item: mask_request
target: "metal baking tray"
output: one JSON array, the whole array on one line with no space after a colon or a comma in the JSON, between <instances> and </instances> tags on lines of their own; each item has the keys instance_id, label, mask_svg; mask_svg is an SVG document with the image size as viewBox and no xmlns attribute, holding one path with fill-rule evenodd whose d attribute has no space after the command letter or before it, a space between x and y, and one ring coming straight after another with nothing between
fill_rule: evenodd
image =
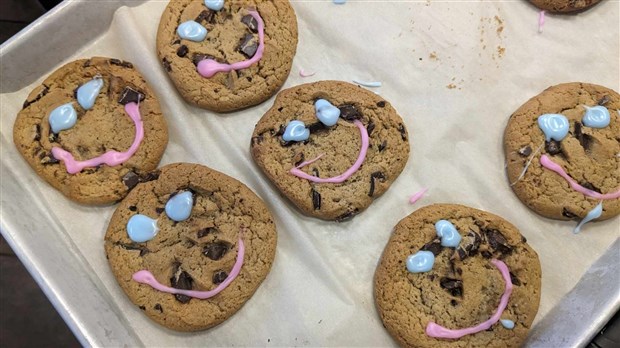
<instances>
[{"instance_id":1,"label":"metal baking tray","mask_svg":"<svg viewBox=\"0 0 620 348\"><path fill-rule=\"evenodd\" d=\"M222 117L184 104L157 63L154 46L156 27L165 1L64 1L0 47L1 117L1 202L0 231L82 344L86 346L196 345L229 346L389 346L394 344L380 324L372 298L372 274L392 226L418 206L407 206L407 195L426 185L432 189L419 205L446 201L466 204L499 214L516 224L541 256L543 283L541 308L526 345L532 347L584 347L620 306L620 218L588 225L580 235L572 236L571 223L553 221L538 217L520 204L507 186L503 172L500 137L508 115L525 100L553 83L587 79L619 90L618 29L598 24L618 21L620 2L605 2L577 16L548 17L544 34L536 33L537 10L522 2L403 1L399 2L350 1L341 7L326 1L293 1L299 21L300 44L286 87L314 80L298 77L299 68L316 68L317 79L380 79L385 87L373 90L387 98L400 111L412 136L412 158L392 189L353 221L335 225L302 216L264 180L251 160L247 149L253 125L273 102ZM12 143L12 124L30 88L66 61L95 55L111 56L132 61L155 89L170 127L170 144L161 164L184 160L206 164L244 181L266 201L275 216L279 234L278 253L271 273L254 297L234 317L214 329L192 334L173 333L152 323L122 295L105 261L102 238L114 207L85 207L68 201L39 179L19 156ZM584 53L594 37L605 45L596 45L596 60L565 52L567 46ZM412 65L385 64L386 55L396 60L405 47ZM442 137L455 137L455 154L441 150ZM450 113L472 117L466 123L441 116ZM372 12L372 27L359 23ZM486 137L475 137L475 129L486 128ZM335 24L346 40L333 38ZM366 50L364 42L372 42L377 50ZM537 62L520 72L533 56ZM318 48L329 47L330 55ZM476 153L483 151L492 161Z\"/></svg>"}]
</instances>

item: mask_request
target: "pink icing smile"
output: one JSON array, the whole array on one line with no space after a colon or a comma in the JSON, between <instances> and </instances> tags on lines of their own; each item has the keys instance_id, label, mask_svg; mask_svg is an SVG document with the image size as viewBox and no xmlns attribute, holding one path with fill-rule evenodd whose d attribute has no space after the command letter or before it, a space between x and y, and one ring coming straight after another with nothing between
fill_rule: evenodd
<instances>
[{"instance_id":1,"label":"pink icing smile","mask_svg":"<svg viewBox=\"0 0 620 348\"><path fill-rule=\"evenodd\" d=\"M512 292L513 287L508 268L505 263L499 260L494 259L490 262L498 268L505 282L505 290L502 296L497 310L490 319L476 326L468 328L455 330L448 329L433 322L428 323L426 330L426 334L431 337L440 338L456 339L466 335L473 334L488 329L499 320L508 303L509 298Z\"/></svg>"},{"instance_id":2,"label":"pink icing smile","mask_svg":"<svg viewBox=\"0 0 620 348\"><path fill-rule=\"evenodd\" d=\"M290 170L291 174L300 178L319 183L341 183L346 180L361 167L362 164L365 159L369 143L369 139L367 130L359 120L355 120L354 123L360 131L361 135L361 148L356 162L348 169L343 173L337 176L329 178L321 178L310 175L299 169L314 162L321 158L323 154L314 159L302 163L298 166Z\"/></svg>"},{"instance_id":3,"label":"pink icing smile","mask_svg":"<svg viewBox=\"0 0 620 348\"><path fill-rule=\"evenodd\" d=\"M68 173L73 174L77 173L87 167L94 167L102 164L106 164L111 166L115 166L123 163L135 154L143 139L144 135L143 122L142 122L138 104L133 102L125 105L125 110L134 123L136 131L135 137L133 142L129 149L125 152L120 152L112 150L108 151L102 155L85 161L76 161L71 153L59 147L52 147L52 155L57 159L63 161Z\"/></svg>"},{"instance_id":4,"label":"pink icing smile","mask_svg":"<svg viewBox=\"0 0 620 348\"><path fill-rule=\"evenodd\" d=\"M258 25L259 45L254 55L251 59L231 64L223 64L211 59L205 59L199 62L197 66L197 70L202 77L209 78L220 72L228 72L234 70L238 70L247 68L261 59L265 48L264 43L264 23L257 11L249 11L249 14L257 21Z\"/></svg>"},{"instance_id":5,"label":"pink icing smile","mask_svg":"<svg viewBox=\"0 0 620 348\"><path fill-rule=\"evenodd\" d=\"M147 270L142 270L133 274L132 279L137 282L149 285L153 288L162 292L173 294L179 294L201 299L207 299L216 295L225 289L239 274L243 264L245 249L241 236L238 240L238 251L235 263L227 278L213 290L207 291L186 290L178 289L166 286L158 282L155 278L152 273Z\"/></svg>"},{"instance_id":6,"label":"pink icing smile","mask_svg":"<svg viewBox=\"0 0 620 348\"><path fill-rule=\"evenodd\" d=\"M599 193L584 187L579 184L564 171L561 166L555 163L546 155L542 155L540 162L542 166L550 170L555 172L564 178L569 184L571 188L589 197L601 200L615 199L620 197L620 189L615 192L604 194Z\"/></svg>"}]
</instances>

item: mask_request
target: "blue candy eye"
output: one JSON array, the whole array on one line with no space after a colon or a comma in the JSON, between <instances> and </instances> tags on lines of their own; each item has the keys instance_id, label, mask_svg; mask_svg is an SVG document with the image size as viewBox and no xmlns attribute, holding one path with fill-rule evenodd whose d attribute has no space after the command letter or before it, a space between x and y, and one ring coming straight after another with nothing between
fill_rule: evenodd
<instances>
[{"instance_id":1,"label":"blue candy eye","mask_svg":"<svg viewBox=\"0 0 620 348\"><path fill-rule=\"evenodd\" d=\"M183 221L189 218L193 205L193 197L192 193L188 191L184 191L177 194L168 200L165 207L165 211L168 217L173 220L178 222Z\"/></svg>"},{"instance_id":2,"label":"blue candy eye","mask_svg":"<svg viewBox=\"0 0 620 348\"><path fill-rule=\"evenodd\" d=\"M569 129L569 124L567 119L564 115L558 114L545 114L538 117L538 124L541 129L545 135L546 141L550 141L552 139L558 141L560 141L565 138L568 133Z\"/></svg>"},{"instance_id":3,"label":"blue candy eye","mask_svg":"<svg viewBox=\"0 0 620 348\"><path fill-rule=\"evenodd\" d=\"M63 130L66 130L71 128L76 124L77 120L77 114L71 102L58 107L51 112L49 116L49 122L52 132L56 134Z\"/></svg>"},{"instance_id":4,"label":"blue candy eye","mask_svg":"<svg viewBox=\"0 0 620 348\"><path fill-rule=\"evenodd\" d=\"M309 138L310 132L305 125L303 121L293 120L288 123L286 128L282 137L284 141L294 141L298 142L307 140Z\"/></svg>"},{"instance_id":5,"label":"blue candy eye","mask_svg":"<svg viewBox=\"0 0 620 348\"><path fill-rule=\"evenodd\" d=\"M320 99L315 102L316 117L325 125L328 126L332 126L336 124L340 116L340 110L334 106L328 101L324 99Z\"/></svg>"},{"instance_id":6,"label":"blue candy eye","mask_svg":"<svg viewBox=\"0 0 620 348\"><path fill-rule=\"evenodd\" d=\"M582 119L582 122L585 126L593 128L604 128L608 126L611 122L609 111L604 107L599 105L593 107L583 106L586 108L586 112Z\"/></svg>"}]
</instances>

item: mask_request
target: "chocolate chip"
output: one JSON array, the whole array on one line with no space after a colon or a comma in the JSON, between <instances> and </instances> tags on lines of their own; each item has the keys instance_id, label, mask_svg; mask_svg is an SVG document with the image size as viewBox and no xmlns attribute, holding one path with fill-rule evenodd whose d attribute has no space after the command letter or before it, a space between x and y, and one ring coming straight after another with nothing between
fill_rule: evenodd
<instances>
[{"instance_id":1,"label":"chocolate chip","mask_svg":"<svg viewBox=\"0 0 620 348\"><path fill-rule=\"evenodd\" d=\"M196 22L201 23L203 20L209 23L213 24L215 17L215 11L209 10L203 10L196 18L195 20Z\"/></svg>"},{"instance_id":2,"label":"chocolate chip","mask_svg":"<svg viewBox=\"0 0 620 348\"><path fill-rule=\"evenodd\" d=\"M138 175L134 172L130 171L122 177L122 181L125 186L130 190L132 189L139 183L140 179Z\"/></svg>"},{"instance_id":3,"label":"chocolate chip","mask_svg":"<svg viewBox=\"0 0 620 348\"><path fill-rule=\"evenodd\" d=\"M160 215L161 214L165 211L165 208L161 207L156 207L155 210L156 214Z\"/></svg>"},{"instance_id":4,"label":"chocolate chip","mask_svg":"<svg viewBox=\"0 0 620 348\"><path fill-rule=\"evenodd\" d=\"M210 227L201 229L197 232L197 238L202 238L211 233L216 233L217 231L218 230L212 227Z\"/></svg>"},{"instance_id":5,"label":"chocolate chip","mask_svg":"<svg viewBox=\"0 0 620 348\"><path fill-rule=\"evenodd\" d=\"M484 231L487 240L491 247L495 250L499 251L503 254L510 254L512 251L512 247L508 243L506 239L498 230L494 229L485 229Z\"/></svg>"},{"instance_id":6,"label":"chocolate chip","mask_svg":"<svg viewBox=\"0 0 620 348\"><path fill-rule=\"evenodd\" d=\"M561 153L561 143L557 141L553 140L551 140L545 142L545 148L548 154L549 153L551 155L555 155Z\"/></svg>"},{"instance_id":7,"label":"chocolate chip","mask_svg":"<svg viewBox=\"0 0 620 348\"><path fill-rule=\"evenodd\" d=\"M451 302L450 302L452 306L457 306L458 304L458 302L456 300L452 299Z\"/></svg>"},{"instance_id":8,"label":"chocolate chip","mask_svg":"<svg viewBox=\"0 0 620 348\"><path fill-rule=\"evenodd\" d=\"M193 280L189 274L184 271L180 271L177 265L177 270L174 275L170 279L171 285L173 288L185 290L192 290L193 286ZM176 300L184 304L189 302L191 299L191 297L184 295L179 294L175 294Z\"/></svg>"},{"instance_id":9,"label":"chocolate chip","mask_svg":"<svg viewBox=\"0 0 620 348\"><path fill-rule=\"evenodd\" d=\"M237 50L242 53L248 58L252 58L255 54L258 48L259 43L258 42L254 37L252 34L246 34L241 41L239 46L238 46Z\"/></svg>"},{"instance_id":10,"label":"chocolate chip","mask_svg":"<svg viewBox=\"0 0 620 348\"><path fill-rule=\"evenodd\" d=\"M241 18L241 22L247 26L252 32L257 33L258 31L258 23L256 19L250 15L246 15Z\"/></svg>"},{"instance_id":11,"label":"chocolate chip","mask_svg":"<svg viewBox=\"0 0 620 348\"><path fill-rule=\"evenodd\" d=\"M164 67L167 72L171 72L172 70L170 61L166 60L168 59L164 57L162 60L162 63Z\"/></svg>"},{"instance_id":12,"label":"chocolate chip","mask_svg":"<svg viewBox=\"0 0 620 348\"><path fill-rule=\"evenodd\" d=\"M446 277L442 277L440 280L440 286L450 292L452 296L462 296L463 290L463 284L461 280L454 279Z\"/></svg>"},{"instance_id":13,"label":"chocolate chip","mask_svg":"<svg viewBox=\"0 0 620 348\"><path fill-rule=\"evenodd\" d=\"M299 152L297 153L296 153L293 159L294 164L295 166L299 166L305 159L305 156L303 152Z\"/></svg>"},{"instance_id":14,"label":"chocolate chip","mask_svg":"<svg viewBox=\"0 0 620 348\"><path fill-rule=\"evenodd\" d=\"M482 240L481 236L477 233L471 230L468 234L463 237L456 251L458 257L461 261L467 257L474 255L478 252L478 249Z\"/></svg>"},{"instance_id":15,"label":"chocolate chip","mask_svg":"<svg viewBox=\"0 0 620 348\"><path fill-rule=\"evenodd\" d=\"M387 140L384 140L380 145L379 143L378 150L380 152L382 152L387 146Z\"/></svg>"},{"instance_id":16,"label":"chocolate chip","mask_svg":"<svg viewBox=\"0 0 620 348\"><path fill-rule=\"evenodd\" d=\"M284 107L280 107L276 110L278 110L278 112L282 112L283 108Z\"/></svg>"},{"instance_id":17,"label":"chocolate chip","mask_svg":"<svg viewBox=\"0 0 620 348\"><path fill-rule=\"evenodd\" d=\"M368 196L371 197L374 195L375 185L375 180L378 179L382 181L385 179L385 175L381 172L375 172L371 174L370 179L370 187L369 191Z\"/></svg>"},{"instance_id":18,"label":"chocolate chip","mask_svg":"<svg viewBox=\"0 0 620 348\"><path fill-rule=\"evenodd\" d=\"M317 168L313 168L312 171L314 176L319 177L319 172Z\"/></svg>"},{"instance_id":19,"label":"chocolate chip","mask_svg":"<svg viewBox=\"0 0 620 348\"><path fill-rule=\"evenodd\" d=\"M350 220L359 213L359 209L357 208L353 209L355 210L349 211L339 216L335 219L338 222L342 222Z\"/></svg>"},{"instance_id":20,"label":"chocolate chip","mask_svg":"<svg viewBox=\"0 0 620 348\"><path fill-rule=\"evenodd\" d=\"M315 190L312 187L311 192L312 196L313 208L315 210L320 210L321 206L321 197L320 193Z\"/></svg>"},{"instance_id":21,"label":"chocolate chip","mask_svg":"<svg viewBox=\"0 0 620 348\"><path fill-rule=\"evenodd\" d=\"M386 103L385 101L378 101L376 105L381 108L385 107Z\"/></svg>"},{"instance_id":22,"label":"chocolate chip","mask_svg":"<svg viewBox=\"0 0 620 348\"><path fill-rule=\"evenodd\" d=\"M263 140L263 136L261 135L253 137L251 142L253 147L254 146L260 144Z\"/></svg>"},{"instance_id":23,"label":"chocolate chip","mask_svg":"<svg viewBox=\"0 0 620 348\"><path fill-rule=\"evenodd\" d=\"M565 207L563 207L562 214L563 216L568 218L571 219L575 219L580 217L578 216L569 210Z\"/></svg>"},{"instance_id":24,"label":"chocolate chip","mask_svg":"<svg viewBox=\"0 0 620 348\"><path fill-rule=\"evenodd\" d=\"M40 131L40 127L39 124L35 124L37 125L34 125L34 131L35 135L33 139L33 141L39 141L41 137Z\"/></svg>"},{"instance_id":25,"label":"chocolate chip","mask_svg":"<svg viewBox=\"0 0 620 348\"><path fill-rule=\"evenodd\" d=\"M579 184L585 188L596 192L601 193L600 189L592 184L593 183L587 182L580 182Z\"/></svg>"},{"instance_id":26,"label":"chocolate chip","mask_svg":"<svg viewBox=\"0 0 620 348\"><path fill-rule=\"evenodd\" d=\"M522 236L521 240L522 240L523 243L527 243L527 241L526 237Z\"/></svg>"},{"instance_id":27,"label":"chocolate chip","mask_svg":"<svg viewBox=\"0 0 620 348\"><path fill-rule=\"evenodd\" d=\"M154 307L154 309L160 311L160 313L163 313L163 308L158 302Z\"/></svg>"},{"instance_id":28,"label":"chocolate chip","mask_svg":"<svg viewBox=\"0 0 620 348\"><path fill-rule=\"evenodd\" d=\"M219 284L226 280L226 279L228 276L228 275L225 271L221 270L219 270L214 272L212 278L212 282L215 284Z\"/></svg>"},{"instance_id":29,"label":"chocolate chip","mask_svg":"<svg viewBox=\"0 0 620 348\"><path fill-rule=\"evenodd\" d=\"M337 106L340 111L340 117L348 121L358 120L358 119L362 118L362 114L360 112L354 105L347 104L343 105Z\"/></svg>"},{"instance_id":30,"label":"chocolate chip","mask_svg":"<svg viewBox=\"0 0 620 348\"><path fill-rule=\"evenodd\" d=\"M438 256L441 252L443 248L439 239L435 239L435 240L425 244L420 250L432 252L434 256Z\"/></svg>"},{"instance_id":31,"label":"chocolate chip","mask_svg":"<svg viewBox=\"0 0 620 348\"><path fill-rule=\"evenodd\" d=\"M23 104L22 108L24 109L34 103L38 101L43 97L49 92L49 87L45 85L43 85L43 90L32 100L26 100Z\"/></svg>"},{"instance_id":32,"label":"chocolate chip","mask_svg":"<svg viewBox=\"0 0 620 348\"><path fill-rule=\"evenodd\" d=\"M187 55L188 51L188 49L186 45L181 45L177 50L176 54L180 57L185 57Z\"/></svg>"},{"instance_id":33,"label":"chocolate chip","mask_svg":"<svg viewBox=\"0 0 620 348\"><path fill-rule=\"evenodd\" d=\"M609 102L610 101L610 97L608 95L604 95L597 103L598 105L603 106Z\"/></svg>"},{"instance_id":34,"label":"chocolate chip","mask_svg":"<svg viewBox=\"0 0 620 348\"><path fill-rule=\"evenodd\" d=\"M56 142L58 138L58 135L54 133L50 133L48 137L48 140L51 142Z\"/></svg>"},{"instance_id":35,"label":"chocolate chip","mask_svg":"<svg viewBox=\"0 0 620 348\"><path fill-rule=\"evenodd\" d=\"M138 103L144 100L145 99L145 95L141 92L132 88L127 86L128 87L125 87L121 93L118 103L125 105L129 103Z\"/></svg>"},{"instance_id":36,"label":"chocolate chip","mask_svg":"<svg viewBox=\"0 0 620 348\"><path fill-rule=\"evenodd\" d=\"M127 62L117 59L110 59L109 62L110 64L120 66L126 68L133 68L133 64L129 62Z\"/></svg>"},{"instance_id":37,"label":"chocolate chip","mask_svg":"<svg viewBox=\"0 0 620 348\"><path fill-rule=\"evenodd\" d=\"M481 254L484 258L489 259L493 256L492 255L489 251L482 251Z\"/></svg>"},{"instance_id":38,"label":"chocolate chip","mask_svg":"<svg viewBox=\"0 0 620 348\"><path fill-rule=\"evenodd\" d=\"M375 128L375 125L373 121L371 120L370 120L368 125L367 126L367 132L369 137L370 137L372 133Z\"/></svg>"},{"instance_id":39,"label":"chocolate chip","mask_svg":"<svg viewBox=\"0 0 620 348\"><path fill-rule=\"evenodd\" d=\"M146 310L146 307L144 306L139 306L140 309L144 311Z\"/></svg>"},{"instance_id":40,"label":"chocolate chip","mask_svg":"<svg viewBox=\"0 0 620 348\"><path fill-rule=\"evenodd\" d=\"M140 182L146 182L156 180L158 179L160 174L160 170L156 170L149 172L144 175L140 177Z\"/></svg>"},{"instance_id":41,"label":"chocolate chip","mask_svg":"<svg viewBox=\"0 0 620 348\"><path fill-rule=\"evenodd\" d=\"M321 122L316 122L307 126L311 134L314 134L319 132L328 130L328 128Z\"/></svg>"},{"instance_id":42,"label":"chocolate chip","mask_svg":"<svg viewBox=\"0 0 620 348\"><path fill-rule=\"evenodd\" d=\"M402 140L405 141L407 140L407 136L405 128L403 124L399 124L398 131L400 132Z\"/></svg>"},{"instance_id":43,"label":"chocolate chip","mask_svg":"<svg viewBox=\"0 0 620 348\"><path fill-rule=\"evenodd\" d=\"M126 250L135 251L140 251L139 256L143 256L150 252L150 250L144 246L137 243L127 243L115 242L114 245L120 246Z\"/></svg>"},{"instance_id":44,"label":"chocolate chip","mask_svg":"<svg viewBox=\"0 0 620 348\"><path fill-rule=\"evenodd\" d=\"M40 163L46 165L59 163L59 160L55 158L51 152L47 154L41 159Z\"/></svg>"},{"instance_id":45,"label":"chocolate chip","mask_svg":"<svg viewBox=\"0 0 620 348\"><path fill-rule=\"evenodd\" d=\"M511 281L513 285L520 286L521 284L520 280L511 272L510 271L510 275Z\"/></svg>"},{"instance_id":46,"label":"chocolate chip","mask_svg":"<svg viewBox=\"0 0 620 348\"><path fill-rule=\"evenodd\" d=\"M229 248L228 244L227 244L223 242L213 242L215 243L210 243L205 246L203 250L204 255L212 260L217 260L221 259L228 250Z\"/></svg>"},{"instance_id":47,"label":"chocolate chip","mask_svg":"<svg viewBox=\"0 0 620 348\"><path fill-rule=\"evenodd\" d=\"M133 212L137 211L137 207L132 205L133 206L129 206L128 209Z\"/></svg>"},{"instance_id":48,"label":"chocolate chip","mask_svg":"<svg viewBox=\"0 0 620 348\"><path fill-rule=\"evenodd\" d=\"M192 60L195 66L199 66L198 65L202 60L209 59L214 59L214 57L209 55L197 53L196 53L192 55Z\"/></svg>"},{"instance_id":49,"label":"chocolate chip","mask_svg":"<svg viewBox=\"0 0 620 348\"><path fill-rule=\"evenodd\" d=\"M518 151L519 154L526 157L530 155L532 152L532 150L530 146L529 145L522 148Z\"/></svg>"},{"instance_id":50,"label":"chocolate chip","mask_svg":"<svg viewBox=\"0 0 620 348\"><path fill-rule=\"evenodd\" d=\"M91 60L90 59L86 60L83 64L83 67L89 67L91 63Z\"/></svg>"}]
</instances>

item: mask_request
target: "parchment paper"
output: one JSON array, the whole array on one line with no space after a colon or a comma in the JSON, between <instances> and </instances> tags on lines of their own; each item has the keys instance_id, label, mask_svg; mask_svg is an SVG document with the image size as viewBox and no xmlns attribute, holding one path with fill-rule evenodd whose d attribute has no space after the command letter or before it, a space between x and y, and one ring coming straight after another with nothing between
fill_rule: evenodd
<instances>
[{"instance_id":1,"label":"parchment paper","mask_svg":"<svg viewBox=\"0 0 620 348\"><path fill-rule=\"evenodd\" d=\"M68 238L77 248L66 251L80 253L94 273L83 275L95 278L146 346L390 346L395 345L381 324L374 305L372 287L374 270L395 223L423 205L444 202L463 204L495 213L514 223L540 256L543 273L541 303L536 322L548 313L620 234L620 218L586 225L581 234L571 233L575 223L545 219L528 210L512 192L505 177L501 138L509 115L523 103L550 85L573 81L597 83L619 91L619 2L608 0L581 14L570 16L548 16L543 34L537 32L538 10L524 1L468 1L350 2L338 6L329 1L293 1L299 24L299 45L286 87L324 79L382 81L383 87L370 89L390 101L402 116L411 136L411 155L406 168L389 190L363 213L347 223L325 222L303 216L268 183L251 159L248 148L254 125L274 100L243 111L221 115L189 106L180 98L155 55L155 42L158 20L167 2L153 1L134 7L119 8L109 29L53 68L71 60L96 55L115 57L133 62L157 93L170 129L170 142L161 164L184 161L201 163L241 180L265 200L275 217L279 236L276 259L269 276L250 300L236 315L212 330L188 334L169 331L150 321L122 292L111 273L103 252L103 236L114 207L88 207L70 202L35 175L12 145L12 123L29 91L54 69L49 70L30 85L2 95L2 171L21 178L19 182L2 182L3 189L15 184L23 187L23 195L2 198L2 203L23 206L23 216L5 219L28 219L29 207L47 211L50 227L59 229L59 238ZM410 195L423 188L430 188L427 196L413 206L407 203ZM303 79L298 73L300 67L317 75ZM17 62L3 61L5 67Z\"/></svg>"}]
</instances>

